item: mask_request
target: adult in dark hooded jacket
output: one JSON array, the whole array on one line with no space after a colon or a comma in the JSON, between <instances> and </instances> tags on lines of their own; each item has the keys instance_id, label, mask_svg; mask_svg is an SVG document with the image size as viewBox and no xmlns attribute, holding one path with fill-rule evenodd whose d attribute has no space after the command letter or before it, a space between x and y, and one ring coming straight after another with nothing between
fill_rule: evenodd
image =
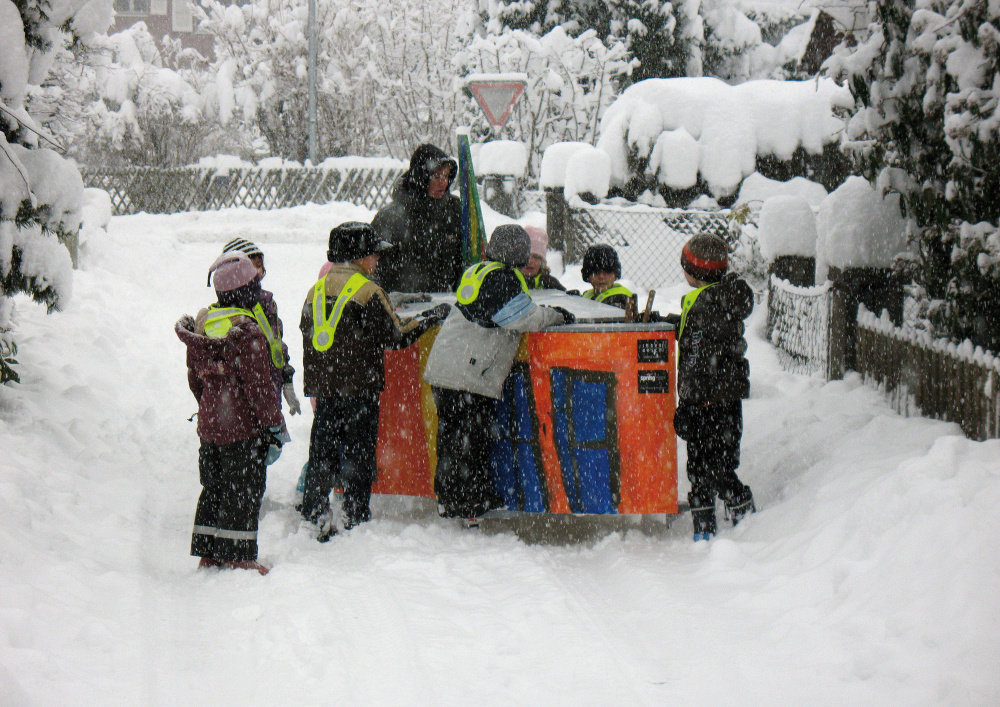
<instances>
[{"instance_id":1,"label":"adult in dark hooded jacket","mask_svg":"<svg viewBox=\"0 0 1000 707\"><path fill-rule=\"evenodd\" d=\"M380 210L372 221L372 225L379 237L395 246L382 258L374 275L376 282L387 292L447 292L456 288L464 270L463 264L460 199L448 192L458 172L457 163L433 144L419 145L412 155L409 168L394 186L392 203Z\"/></svg>"}]
</instances>

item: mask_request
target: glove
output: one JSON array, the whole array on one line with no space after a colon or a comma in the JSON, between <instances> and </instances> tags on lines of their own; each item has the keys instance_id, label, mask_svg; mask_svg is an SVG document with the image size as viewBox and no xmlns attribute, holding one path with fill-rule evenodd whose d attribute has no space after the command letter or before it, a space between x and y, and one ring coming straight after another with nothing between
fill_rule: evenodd
<instances>
[{"instance_id":1,"label":"glove","mask_svg":"<svg viewBox=\"0 0 1000 707\"><path fill-rule=\"evenodd\" d=\"M556 306L550 307L564 317L563 318L563 324L571 324L575 323L576 319L575 315L569 311L564 308Z\"/></svg>"},{"instance_id":2,"label":"glove","mask_svg":"<svg viewBox=\"0 0 1000 707\"><path fill-rule=\"evenodd\" d=\"M283 444L281 436L282 430L281 426L273 426L268 428L268 434L264 435L264 439L268 444L268 448L265 457L265 465L269 466L275 462L280 456Z\"/></svg>"},{"instance_id":3,"label":"glove","mask_svg":"<svg viewBox=\"0 0 1000 707\"><path fill-rule=\"evenodd\" d=\"M185 314L176 322L175 326L175 330L179 330L184 329L189 331L193 331L195 327L195 320L189 315Z\"/></svg>"},{"instance_id":4,"label":"glove","mask_svg":"<svg viewBox=\"0 0 1000 707\"><path fill-rule=\"evenodd\" d=\"M446 303L442 303L431 309L424 311L420 315L429 326L439 324L448 316L451 310L451 305Z\"/></svg>"},{"instance_id":5,"label":"glove","mask_svg":"<svg viewBox=\"0 0 1000 707\"><path fill-rule=\"evenodd\" d=\"M389 293L388 296L393 307L395 308L412 303L429 302L433 300L429 294L420 292L416 293L407 293L395 291Z\"/></svg>"},{"instance_id":6,"label":"glove","mask_svg":"<svg viewBox=\"0 0 1000 707\"><path fill-rule=\"evenodd\" d=\"M282 385L282 394L288 406L290 415L301 414L301 408L300 403L296 395L292 383L290 382Z\"/></svg>"},{"instance_id":7,"label":"glove","mask_svg":"<svg viewBox=\"0 0 1000 707\"><path fill-rule=\"evenodd\" d=\"M580 296L581 294L580 290L576 289L571 289L566 292L566 294L576 296Z\"/></svg>"}]
</instances>

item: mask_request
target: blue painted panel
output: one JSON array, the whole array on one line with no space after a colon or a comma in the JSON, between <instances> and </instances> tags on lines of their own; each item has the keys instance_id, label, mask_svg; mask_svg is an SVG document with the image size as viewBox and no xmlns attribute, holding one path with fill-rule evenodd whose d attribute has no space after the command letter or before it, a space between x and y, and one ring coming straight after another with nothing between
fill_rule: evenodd
<instances>
[{"instance_id":1,"label":"blue painted panel","mask_svg":"<svg viewBox=\"0 0 1000 707\"><path fill-rule=\"evenodd\" d=\"M607 388L606 383L590 382L577 379L572 381L573 428L575 435L575 441L579 444L604 441L607 435L607 412L606 408Z\"/></svg>"},{"instance_id":2,"label":"blue painted panel","mask_svg":"<svg viewBox=\"0 0 1000 707\"><path fill-rule=\"evenodd\" d=\"M497 404L497 423L501 438L495 443L492 454L492 467L495 491L502 496L510 509L532 512L547 512L547 491L542 478L540 460L536 459L531 402L527 387L529 381L523 372L514 370L505 383L502 400Z\"/></svg>"},{"instance_id":3,"label":"blue painted panel","mask_svg":"<svg viewBox=\"0 0 1000 707\"><path fill-rule=\"evenodd\" d=\"M609 429L609 417L607 407L609 382L579 377L564 369L551 369L554 438L570 509L573 513L618 513L612 492L610 450L606 447L610 435L616 435L615 430Z\"/></svg>"}]
</instances>

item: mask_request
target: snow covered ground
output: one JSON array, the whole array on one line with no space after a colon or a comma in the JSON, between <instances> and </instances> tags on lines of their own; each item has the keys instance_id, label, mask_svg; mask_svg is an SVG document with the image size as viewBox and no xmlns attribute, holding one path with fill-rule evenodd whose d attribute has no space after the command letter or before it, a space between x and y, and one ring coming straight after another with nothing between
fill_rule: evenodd
<instances>
[{"instance_id":1,"label":"snow covered ground","mask_svg":"<svg viewBox=\"0 0 1000 707\"><path fill-rule=\"evenodd\" d=\"M84 242L70 305L53 316L23 298L18 300L21 384L0 388L0 705L352 705L377 704L452 705L1000 705L1000 442L971 443L950 423L900 418L855 377L832 383L782 372L760 332L764 312L755 313L751 332L752 398L747 401L742 476L754 489L760 512L708 543L692 544L690 517L680 516L667 531L619 530L578 542L524 542L512 532L472 532L435 517L382 506L373 522L320 546L300 529L292 504L293 487L306 456L310 414L289 419L293 441L269 473L259 546L271 573L197 571L188 550L198 486L193 399L186 387L183 348L172 331L175 319L211 302L205 271L226 241L237 235L256 241L268 255L265 286L274 291L287 327L294 364L302 361L297 312L324 259L326 234L334 224L371 213L342 204L262 213L245 211L113 218L109 235Z\"/></svg>"}]
</instances>

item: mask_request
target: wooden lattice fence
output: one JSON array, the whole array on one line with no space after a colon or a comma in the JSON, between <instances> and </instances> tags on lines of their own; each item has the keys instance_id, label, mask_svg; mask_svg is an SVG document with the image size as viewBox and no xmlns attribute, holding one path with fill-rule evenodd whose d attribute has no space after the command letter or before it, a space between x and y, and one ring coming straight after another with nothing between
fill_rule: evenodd
<instances>
[{"instance_id":1,"label":"wooden lattice fence","mask_svg":"<svg viewBox=\"0 0 1000 707\"><path fill-rule=\"evenodd\" d=\"M969 438L979 440L1000 438L1000 361L993 355L966 342L960 345L943 340L934 340L924 333L893 326L887 317L876 317L863 309L858 317L857 370L865 380L882 388L897 411L905 415L921 415L958 423Z\"/></svg>"},{"instance_id":2,"label":"wooden lattice fence","mask_svg":"<svg viewBox=\"0 0 1000 707\"><path fill-rule=\"evenodd\" d=\"M217 169L192 167L176 169L148 167L116 168L85 167L81 171L86 186L100 188L109 192L116 216L143 212L163 214L237 207L268 210L311 203L325 204L334 201L347 201L376 211L390 201L393 183L405 170L401 167L374 167L328 168L239 168Z\"/></svg>"}]
</instances>

